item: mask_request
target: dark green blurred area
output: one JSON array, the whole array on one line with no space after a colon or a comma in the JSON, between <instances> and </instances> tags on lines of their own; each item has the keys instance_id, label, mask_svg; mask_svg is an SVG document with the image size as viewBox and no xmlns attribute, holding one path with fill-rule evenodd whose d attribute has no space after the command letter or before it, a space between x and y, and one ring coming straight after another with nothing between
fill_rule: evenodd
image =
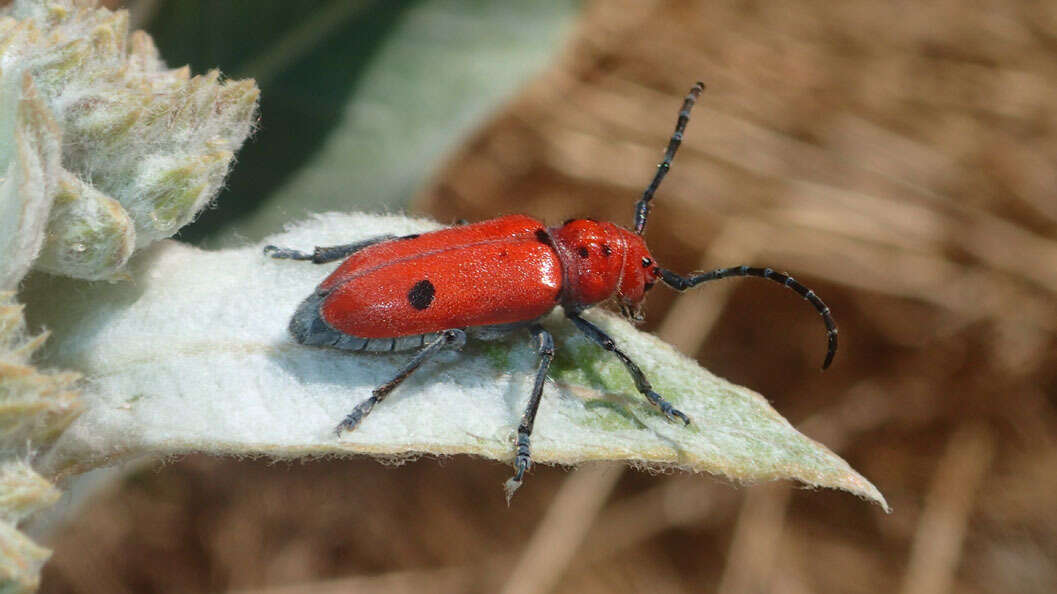
<instances>
[{"instance_id":1,"label":"dark green blurred area","mask_svg":"<svg viewBox=\"0 0 1057 594\"><path fill-rule=\"evenodd\" d=\"M419 0L356 2L310 0L301 2L181 0L163 2L146 27L169 66L188 64L195 75L217 67L229 78L257 77L261 92L259 128L237 155L237 162L218 201L181 232L179 238L196 244L238 218L252 213L266 196L309 160L335 125L381 43L386 40L398 18ZM283 44L294 46L286 52Z\"/></svg>"},{"instance_id":2,"label":"dark green blurred area","mask_svg":"<svg viewBox=\"0 0 1057 594\"><path fill-rule=\"evenodd\" d=\"M224 2L161 0L157 3L130 3L134 19L152 34L166 63L175 68L188 63L194 75L218 67L228 78L255 78L262 92L257 132L240 151L225 188L194 223L184 228L178 238L206 247L220 247L262 238L312 214L329 211L391 212L409 208L412 198L440 164L469 135L559 53L578 11L577 2L436 0L353 2L339 0L303 2Z\"/></svg>"}]
</instances>

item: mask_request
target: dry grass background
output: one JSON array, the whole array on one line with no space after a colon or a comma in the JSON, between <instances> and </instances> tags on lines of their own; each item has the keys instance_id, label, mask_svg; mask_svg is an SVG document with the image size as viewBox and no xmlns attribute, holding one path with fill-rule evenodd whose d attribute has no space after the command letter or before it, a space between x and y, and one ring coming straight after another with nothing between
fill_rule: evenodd
<instances>
[{"instance_id":1,"label":"dry grass background","mask_svg":"<svg viewBox=\"0 0 1057 594\"><path fill-rule=\"evenodd\" d=\"M876 483L895 509L890 516L848 495L773 484L740 488L703 476L653 476L602 465L572 471L538 468L509 511L498 488L509 472L503 465L468 459L424 460L396 469L361 460L276 466L193 457L137 475L90 507L61 537L45 576L45 592L494 592L697 592L1053 592L1057 590L1057 99L1057 4L1050 2L846 2L692 3L624 0L589 4L573 41L559 62L474 137L417 199L418 209L446 221L522 211L554 222L585 215L627 223L671 131L680 99L695 79L710 85L693 114L685 142L655 202L648 239L658 261L681 271L747 263L789 270L827 300L841 328L841 349L830 372L818 373L825 337L816 315L794 295L763 282L726 280L681 297L663 289L652 292L646 325L721 375L760 391L806 433L830 446Z\"/></svg>"}]
</instances>

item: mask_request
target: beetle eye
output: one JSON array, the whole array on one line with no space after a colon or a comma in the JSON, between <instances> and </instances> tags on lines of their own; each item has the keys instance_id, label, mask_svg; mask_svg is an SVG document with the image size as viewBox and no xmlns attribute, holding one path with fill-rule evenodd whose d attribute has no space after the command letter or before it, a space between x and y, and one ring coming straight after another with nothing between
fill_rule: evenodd
<instances>
[{"instance_id":1,"label":"beetle eye","mask_svg":"<svg viewBox=\"0 0 1057 594\"><path fill-rule=\"evenodd\" d=\"M651 259L647 257L643 257L642 262L642 267L644 268L648 268L652 265L652 261Z\"/></svg>"}]
</instances>

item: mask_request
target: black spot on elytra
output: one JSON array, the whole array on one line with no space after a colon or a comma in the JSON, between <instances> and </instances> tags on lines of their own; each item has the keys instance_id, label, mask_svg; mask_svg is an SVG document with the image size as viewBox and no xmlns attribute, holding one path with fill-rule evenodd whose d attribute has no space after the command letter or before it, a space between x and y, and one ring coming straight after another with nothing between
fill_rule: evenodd
<instances>
[{"instance_id":1,"label":"black spot on elytra","mask_svg":"<svg viewBox=\"0 0 1057 594\"><path fill-rule=\"evenodd\" d=\"M611 255L612 251L609 245L607 244L602 244L601 248L601 252L603 256L607 257Z\"/></svg>"},{"instance_id":2,"label":"black spot on elytra","mask_svg":"<svg viewBox=\"0 0 1057 594\"><path fill-rule=\"evenodd\" d=\"M641 261L643 269L644 268L648 268L652 265L652 261L651 259L647 257L643 257L642 262Z\"/></svg>"},{"instance_id":3,"label":"black spot on elytra","mask_svg":"<svg viewBox=\"0 0 1057 594\"><path fill-rule=\"evenodd\" d=\"M582 246L579 246L577 251L579 256L582 258L586 258L589 256L589 252L586 246L580 245Z\"/></svg>"},{"instance_id":4,"label":"black spot on elytra","mask_svg":"<svg viewBox=\"0 0 1057 594\"><path fill-rule=\"evenodd\" d=\"M435 287L429 280L423 279L415 284L409 292L407 297L411 306L418 310L424 310L428 308L434 299L435 293Z\"/></svg>"},{"instance_id":5,"label":"black spot on elytra","mask_svg":"<svg viewBox=\"0 0 1057 594\"><path fill-rule=\"evenodd\" d=\"M402 236L397 239L401 240L407 240L414 239L420 236L420 234L411 234L403 236Z\"/></svg>"},{"instance_id":6,"label":"black spot on elytra","mask_svg":"<svg viewBox=\"0 0 1057 594\"><path fill-rule=\"evenodd\" d=\"M541 228L536 230L535 235L537 241L546 245L553 245L552 239L548 233L543 229Z\"/></svg>"}]
</instances>

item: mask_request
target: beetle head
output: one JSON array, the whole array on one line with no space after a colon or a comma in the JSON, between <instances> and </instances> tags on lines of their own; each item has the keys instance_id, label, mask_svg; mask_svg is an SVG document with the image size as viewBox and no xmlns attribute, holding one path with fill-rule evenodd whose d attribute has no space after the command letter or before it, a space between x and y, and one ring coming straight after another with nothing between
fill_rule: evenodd
<instances>
[{"instance_id":1,"label":"beetle head","mask_svg":"<svg viewBox=\"0 0 1057 594\"><path fill-rule=\"evenodd\" d=\"M646 245L643 237L625 229L618 227L625 247L625 261L621 273L616 295L622 313L628 318L633 321L639 322L644 320L642 308L646 292L652 288L659 280L660 267L656 264Z\"/></svg>"}]
</instances>

